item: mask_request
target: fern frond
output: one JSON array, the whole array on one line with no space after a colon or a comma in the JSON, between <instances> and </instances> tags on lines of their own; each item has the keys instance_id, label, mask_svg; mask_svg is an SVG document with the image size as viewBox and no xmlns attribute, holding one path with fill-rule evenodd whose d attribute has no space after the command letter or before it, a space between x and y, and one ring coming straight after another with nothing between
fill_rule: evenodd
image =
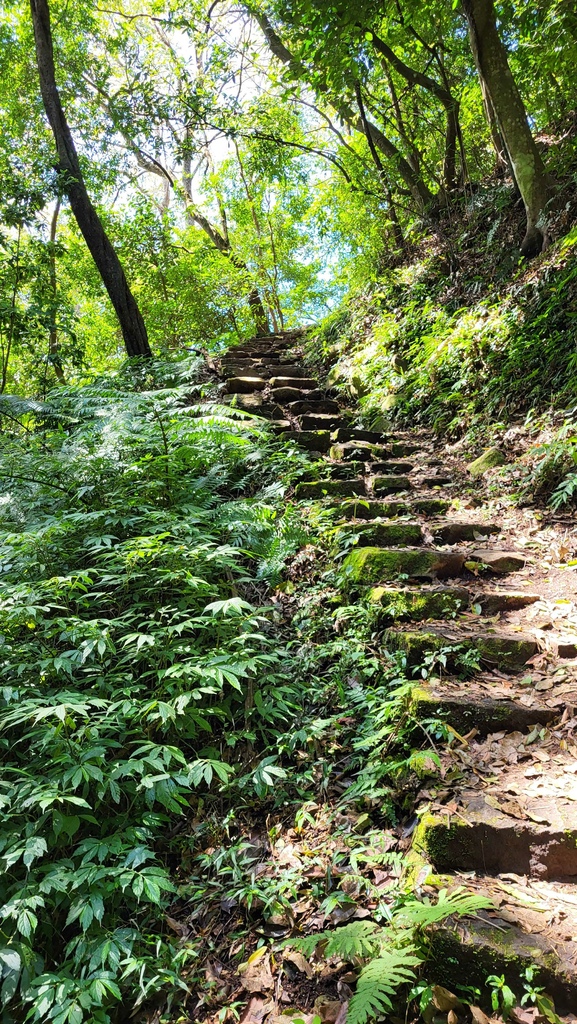
<instances>
[{"instance_id":1,"label":"fern frond","mask_svg":"<svg viewBox=\"0 0 577 1024\"><path fill-rule=\"evenodd\" d=\"M379 946L381 938L382 928L374 922L368 921L354 921L344 926L333 930L318 933L305 937L286 940L283 944L297 949L305 955L311 955L320 943L326 943L324 954L326 958L337 956L344 960L350 961L357 957L365 958L373 955Z\"/></svg>"},{"instance_id":2,"label":"fern frond","mask_svg":"<svg viewBox=\"0 0 577 1024\"><path fill-rule=\"evenodd\" d=\"M394 927L409 928L425 927L453 915L464 916L492 906L491 902L486 898L472 894L460 888L449 894L447 889L440 890L435 905L426 900L411 901L392 913L391 922Z\"/></svg>"},{"instance_id":3,"label":"fern frond","mask_svg":"<svg viewBox=\"0 0 577 1024\"><path fill-rule=\"evenodd\" d=\"M364 1024L367 1020L394 1008L390 998L403 985L413 983L415 979L415 969L422 961L419 956L391 948L373 960L363 969L359 977L355 993L350 1002L347 1015L347 1024Z\"/></svg>"}]
</instances>

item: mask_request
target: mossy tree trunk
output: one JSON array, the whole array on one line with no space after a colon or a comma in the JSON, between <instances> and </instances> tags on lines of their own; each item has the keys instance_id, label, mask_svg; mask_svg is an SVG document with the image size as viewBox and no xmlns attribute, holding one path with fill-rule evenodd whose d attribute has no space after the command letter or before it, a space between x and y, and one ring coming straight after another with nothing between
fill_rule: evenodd
<instances>
[{"instance_id":1,"label":"mossy tree trunk","mask_svg":"<svg viewBox=\"0 0 577 1024\"><path fill-rule=\"evenodd\" d=\"M525 256L534 256L542 250L546 242L546 208L551 192L549 179L530 129L524 104L510 69L506 49L501 39L497 28L493 0L463 0L463 7L467 18L472 51L479 74L486 88L525 208L527 223L521 250Z\"/></svg>"}]
</instances>

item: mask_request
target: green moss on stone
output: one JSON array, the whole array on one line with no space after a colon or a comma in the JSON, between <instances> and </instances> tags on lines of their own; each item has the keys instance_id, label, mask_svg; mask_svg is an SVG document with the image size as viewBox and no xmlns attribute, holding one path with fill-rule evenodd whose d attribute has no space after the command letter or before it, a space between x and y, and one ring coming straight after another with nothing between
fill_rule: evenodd
<instances>
[{"instance_id":1,"label":"green moss on stone","mask_svg":"<svg viewBox=\"0 0 577 1024\"><path fill-rule=\"evenodd\" d=\"M434 572L439 560L438 552L427 550L387 549L375 547L356 547L345 559L343 565L344 571L351 581L362 585L395 580L401 575L405 575L416 578L430 577Z\"/></svg>"},{"instance_id":2,"label":"green moss on stone","mask_svg":"<svg viewBox=\"0 0 577 1024\"><path fill-rule=\"evenodd\" d=\"M421 621L429 619L444 619L452 617L469 605L469 593L463 588L447 588L431 590L421 589L376 587L371 590L368 596L369 603L380 605L379 616L380 621L396 621L400 620Z\"/></svg>"},{"instance_id":3,"label":"green moss on stone","mask_svg":"<svg viewBox=\"0 0 577 1024\"><path fill-rule=\"evenodd\" d=\"M338 540L344 539L347 535L356 537L358 546L416 546L422 543L423 537L420 525L415 523L375 523L369 525L343 528L339 531Z\"/></svg>"},{"instance_id":4,"label":"green moss on stone","mask_svg":"<svg viewBox=\"0 0 577 1024\"><path fill-rule=\"evenodd\" d=\"M299 483L295 489L295 496L297 499L322 498L326 496L342 496L363 495L365 488L365 484L363 479L347 480L336 480L327 479L318 481Z\"/></svg>"}]
</instances>

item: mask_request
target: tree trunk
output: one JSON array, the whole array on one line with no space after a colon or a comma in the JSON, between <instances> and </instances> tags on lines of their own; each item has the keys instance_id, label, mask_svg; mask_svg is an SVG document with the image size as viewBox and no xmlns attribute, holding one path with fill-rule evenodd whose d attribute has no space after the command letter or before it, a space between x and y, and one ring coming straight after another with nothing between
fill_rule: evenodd
<instances>
[{"instance_id":1,"label":"tree trunk","mask_svg":"<svg viewBox=\"0 0 577 1024\"><path fill-rule=\"evenodd\" d=\"M463 0L463 5L468 22L471 47L478 71L485 85L525 208L527 221L526 232L521 248L523 255L530 257L538 254L546 245L546 207L550 194L550 184L541 158L530 130L524 105L509 66L505 47L498 33L492 0Z\"/></svg>"},{"instance_id":2,"label":"tree trunk","mask_svg":"<svg viewBox=\"0 0 577 1024\"><path fill-rule=\"evenodd\" d=\"M49 268L50 287L52 296L52 305L51 322L49 332L49 359L56 375L58 382L62 385L66 383L59 352L58 336L56 318L57 300L58 296L57 285L56 252L55 250L58 218L60 209L60 197L58 196L51 220L50 233Z\"/></svg>"},{"instance_id":3,"label":"tree trunk","mask_svg":"<svg viewBox=\"0 0 577 1024\"><path fill-rule=\"evenodd\" d=\"M131 292L119 259L107 235L87 192L71 132L64 113L56 84L53 49L48 0L30 0L41 92L45 109L54 137L59 160L58 169L61 173L62 186L67 195L76 220L108 293L119 321L128 356L152 357L145 325L136 301Z\"/></svg>"}]
</instances>

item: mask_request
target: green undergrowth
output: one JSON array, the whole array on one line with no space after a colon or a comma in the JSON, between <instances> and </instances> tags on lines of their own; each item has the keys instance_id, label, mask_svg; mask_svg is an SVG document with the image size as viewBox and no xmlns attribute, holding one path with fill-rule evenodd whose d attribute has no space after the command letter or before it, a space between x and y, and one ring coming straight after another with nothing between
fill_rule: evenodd
<instances>
[{"instance_id":1,"label":"green undergrowth","mask_svg":"<svg viewBox=\"0 0 577 1024\"><path fill-rule=\"evenodd\" d=\"M333 385L359 401L366 426L384 422L419 424L460 435L472 426L503 421L532 409L573 406L577 398L577 231L575 227L534 263L502 266L478 227L479 250L472 261L459 251L459 238L453 240L454 251L430 241L422 246L419 255L386 272L327 317L310 341L312 358L319 358L319 342ZM499 274L489 273L494 263L501 269ZM467 233L463 226L463 247Z\"/></svg>"},{"instance_id":2,"label":"green undergrowth","mask_svg":"<svg viewBox=\"0 0 577 1024\"><path fill-rule=\"evenodd\" d=\"M409 814L416 781L439 768L426 730L419 750L408 710L410 685L401 659L377 648L374 615L368 607L345 605L331 551L333 511L293 505L284 494L303 471L305 456L273 437L268 428L203 397L197 361L127 368L79 388L56 390L44 402L2 397L0 458L1 684L0 694L1 808L0 953L3 1024L28 1020L65 1024L114 1024L131 1016L145 1020L159 1006L163 1021L172 1021L194 990L212 1006L205 964L215 948L234 972L277 913L287 913L296 898L308 899L324 920L353 901L339 881L347 858L360 878L364 862L401 865L386 832ZM335 854L336 871L311 884L307 873L254 871L283 829L315 827L322 808L342 821L344 853ZM226 907L236 907L236 931L221 950L209 924ZM403 897L398 887L376 916Z\"/></svg>"},{"instance_id":3,"label":"green undergrowth","mask_svg":"<svg viewBox=\"0 0 577 1024\"><path fill-rule=\"evenodd\" d=\"M179 832L194 799L219 800L219 787L240 801L262 797L286 774L276 756L263 753L286 728L305 697L285 670L285 654L278 643L267 589L306 537L297 517L282 513L283 480L297 465L268 432L200 400L193 383L195 366L189 362L135 370L76 389L60 389L45 404L3 399L1 452L0 747L2 757L0 851L3 866L0 895L3 1022L29 1019L74 1024L125 1019L126 999L133 1010L160 992L183 996L183 969L197 954L195 946L182 946L164 925L164 909L176 893Z\"/></svg>"}]
</instances>

